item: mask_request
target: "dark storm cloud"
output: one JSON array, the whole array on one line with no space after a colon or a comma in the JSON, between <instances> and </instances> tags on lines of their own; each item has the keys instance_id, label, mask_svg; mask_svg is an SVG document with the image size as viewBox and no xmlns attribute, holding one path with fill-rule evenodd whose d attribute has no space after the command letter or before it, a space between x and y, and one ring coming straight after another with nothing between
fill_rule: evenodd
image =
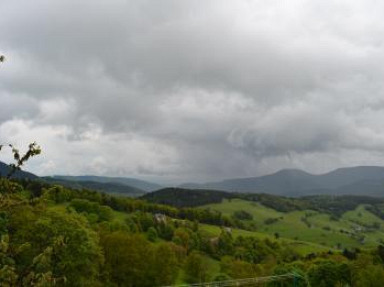
<instances>
[{"instance_id":1,"label":"dark storm cloud","mask_svg":"<svg viewBox=\"0 0 384 287\"><path fill-rule=\"evenodd\" d=\"M320 1L176 1L39 1L1 1L0 6L0 51L9 58L0 68L0 99L2 103L0 118L0 136L6 141L26 142L35 137L46 149L45 156L31 165L31 169L41 173L94 173L116 175L147 175L175 180L209 179L233 176L248 176L269 172L286 167L298 167L317 172L348 164L383 164L384 140L382 127L384 103L383 39L384 23L380 14L384 5L373 1L341 1L331 4Z\"/></svg>"}]
</instances>

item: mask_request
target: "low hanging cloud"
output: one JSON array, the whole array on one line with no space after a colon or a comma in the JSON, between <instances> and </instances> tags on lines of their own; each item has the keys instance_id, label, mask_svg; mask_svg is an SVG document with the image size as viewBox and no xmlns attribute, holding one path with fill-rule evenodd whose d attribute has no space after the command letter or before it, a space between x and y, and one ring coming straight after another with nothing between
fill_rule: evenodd
<instances>
[{"instance_id":1,"label":"low hanging cloud","mask_svg":"<svg viewBox=\"0 0 384 287\"><path fill-rule=\"evenodd\" d=\"M379 12L383 10L384 4L373 1L339 1L335 3L320 1L204 1L107 1L5 1L0 2L0 52L8 58L0 67L0 140L22 146L35 139L43 148L43 156L28 163L28 169L39 174L94 174L143 177L164 182L179 182L193 180L211 180L229 177L261 175L284 168L301 168L314 172L322 172L344 165L384 165L384 66L383 19Z\"/></svg>"}]
</instances>

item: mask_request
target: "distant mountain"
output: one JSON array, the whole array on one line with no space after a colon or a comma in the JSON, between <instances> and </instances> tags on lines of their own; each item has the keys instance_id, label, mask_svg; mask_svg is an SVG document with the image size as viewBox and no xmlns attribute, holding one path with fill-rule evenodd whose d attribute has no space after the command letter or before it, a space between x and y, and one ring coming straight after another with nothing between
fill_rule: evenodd
<instances>
[{"instance_id":1,"label":"distant mountain","mask_svg":"<svg viewBox=\"0 0 384 287\"><path fill-rule=\"evenodd\" d=\"M256 193L264 193L289 196L300 196L321 194L342 195L348 194L355 195L363 195L379 197L384 197L384 167L370 166L357 166L359 167L341 168L325 174L319 175L310 174L301 170L291 169L282 170L273 174L259 177L255 177L234 179L230 179L217 182L211 182L203 184L194 184L190 183L180 186L185 188L214 189L233 192Z\"/></svg>"},{"instance_id":2,"label":"distant mountain","mask_svg":"<svg viewBox=\"0 0 384 287\"><path fill-rule=\"evenodd\" d=\"M317 176L320 180L325 186L325 187L334 188L342 187L346 185L349 185L356 182L371 180L375 181L380 180L380 181L384 179L384 167L372 166L357 166L359 167L340 168L325 174Z\"/></svg>"},{"instance_id":3,"label":"distant mountain","mask_svg":"<svg viewBox=\"0 0 384 287\"><path fill-rule=\"evenodd\" d=\"M57 184L71 188L78 189L86 189L98 191L110 194L121 195L123 196L136 197L140 196L146 193L145 191L134 187L122 184L116 183L107 182L85 181L78 181L52 177L44 177L43 180L52 184Z\"/></svg>"},{"instance_id":4,"label":"distant mountain","mask_svg":"<svg viewBox=\"0 0 384 287\"><path fill-rule=\"evenodd\" d=\"M36 179L39 177L33 174L22 170L18 170L13 174L11 178L26 179ZM0 176L4 177L8 175L10 171L11 170L9 166L3 162L0 161Z\"/></svg>"},{"instance_id":5,"label":"distant mountain","mask_svg":"<svg viewBox=\"0 0 384 287\"><path fill-rule=\"evenodd\" d=\"M82 176L62 176L56 175L49 178L65 180L69 181L82 182L86 181L87 182L110 183L118 184L128 186L147 192L154 191L163 187L158 184L133 178L119 177L114 177L94 176L90 175Z\"/></svg>"}]
</instances>

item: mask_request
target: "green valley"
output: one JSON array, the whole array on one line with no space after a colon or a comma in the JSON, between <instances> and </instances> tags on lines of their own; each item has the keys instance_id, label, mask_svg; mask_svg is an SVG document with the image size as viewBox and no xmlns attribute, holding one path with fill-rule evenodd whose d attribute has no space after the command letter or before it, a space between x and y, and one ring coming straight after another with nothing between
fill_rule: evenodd
<instances>
[{"instance_id":1,"label":"green valley","mask_svg":"<svg viewBox=\"0 0 384 287\"><path fill-rule=\"evenodd\" d=\"M269 282L267 286L292 286L294 277L298 286L365 286L366 282L378 282L384 275L383 221L380 217L382 202L378 199L347 197L336 199L325 197L289 198L259 194L246 195L205 190L165 189L144 195L141 199L116 196L86 189L73 189L41 181L21 180L0 179L0 231L1 241L0 260L0 286L165 286L264 277L278 280ZM358 266L363 266L375 271L374 276ZM332 275L326 277L318 276L325 272ZM158 203L167 200L169 205ZM298 274L293 277L283 274Z\"/></svg>"}]
</instances>

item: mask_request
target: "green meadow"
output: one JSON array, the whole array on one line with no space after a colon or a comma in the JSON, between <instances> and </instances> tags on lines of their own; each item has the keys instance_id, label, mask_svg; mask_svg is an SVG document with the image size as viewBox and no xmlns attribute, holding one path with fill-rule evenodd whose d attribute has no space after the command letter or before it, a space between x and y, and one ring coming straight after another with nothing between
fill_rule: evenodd
<instances>
[{"instance_id":1,"label":"green meadow","mask_svg":"<svg viewBox=\"0 0 384 287\"><path fill-rule=\"evenodd\" d=\"M251 230L255 236L264 237L268 235L275 238L280 238L294 240L300 242L307 242L326 247L338 249L357 247L373 246L384 240L384 221L365 209L365 205L360 205L354 210L345 212L340 218L334 218L329 214L311 210L303 210L283 213L264 206L259 203L238 199L224 199L221 203L211 204L200 207L219 211L228 216L233 216L236 211L245 211L254 217L250 220L241 220L245 225L247 230ZM236 234L240 231L233 231Z\"/></svg>"}]
</instances>

